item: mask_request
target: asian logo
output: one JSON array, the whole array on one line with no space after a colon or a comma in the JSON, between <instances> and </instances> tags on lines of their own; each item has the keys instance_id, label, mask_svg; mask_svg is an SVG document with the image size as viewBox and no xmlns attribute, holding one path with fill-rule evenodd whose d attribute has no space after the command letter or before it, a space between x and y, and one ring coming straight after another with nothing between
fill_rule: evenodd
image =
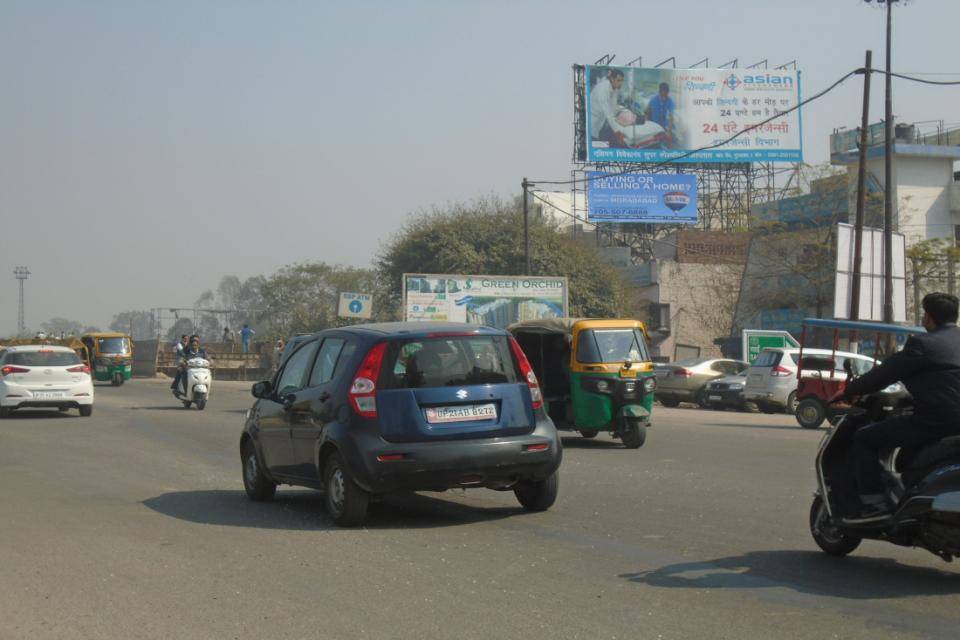
<instances>
[{"instance_id":1,"label":"asian logo","mask_svg":"<svg viewBox=\"0 0 960 640\"><path fill-rule=\"evenodd\" d=\"M731 74L723 80L723 85L733 90L742 84L740 78L735 74Z\"/></svg>"},{"instance_id":2,"label":"asian logo","mask_svg":"<svg viewBox=\"0 0 960 640\"><path fill-rule=\"evenodd\" d=\"M671 210L676 212L681 210L687 206L690 202L690 198L686 193L678 191L665 193L663 197L664 204Z\"/></svg>"}]
</instances>

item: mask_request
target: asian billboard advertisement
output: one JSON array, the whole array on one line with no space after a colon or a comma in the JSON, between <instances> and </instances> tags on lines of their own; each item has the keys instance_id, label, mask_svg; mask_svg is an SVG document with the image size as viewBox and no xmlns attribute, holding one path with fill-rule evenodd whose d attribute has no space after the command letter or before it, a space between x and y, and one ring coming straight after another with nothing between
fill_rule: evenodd
<instances>
[{"instance_id":1,"label":"asian billboard advertisement","mask_svg":"<svg viewBox=\"0 0 960 640\"><path fill-rule=\"evenodd\" d=\"M680 224L697 222L697 179L695 175L667 173L657 174L624 173L618 174L608 174L601 172L587 171L587 195L588 219L592 222L651 223Z\"/></svg>"},{"instance_id":2,"label":"asian billboard advertisement","mask_svg":"<svg viewBox=\"0 0 960 640\"><path fill-rule=\"evenodd\" d=\"M716 148L694 151L721 143L748 128L798 105L800 98L800 72L795 70L728 69L656 69L627 67L585 66L585 90L586 160L592 162L793 162L802 162L801 117L798 109L755 128Z\"/></svg>"},{"instance_id":3,"label":"asian billboard advertisement","mask_svg":"<svg viewBox=\"0 0 960 640\"><path fill-rule=\"evenodd\" d=\"M519 321L567 316L568 285L566 277L546 277L422 274L403 274L404 319L408 321L426 321L463 322L502 328Z\"/></svg>"}]
</instances>

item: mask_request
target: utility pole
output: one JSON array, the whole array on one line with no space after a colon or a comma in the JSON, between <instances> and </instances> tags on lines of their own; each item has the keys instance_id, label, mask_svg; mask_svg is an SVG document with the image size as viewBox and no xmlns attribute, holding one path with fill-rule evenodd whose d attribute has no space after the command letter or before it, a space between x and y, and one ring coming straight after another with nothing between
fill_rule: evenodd
<instances>
[{"instance_id":1,"label":"utility pole","mask_svg":"<svg viewBox=\"0 0 960 640\"><path fill-rule=\"evenodd\" d=\"M893 283L892 279L893 261L892 235L893 217L893 199L894 195L892 169L893 137L891 57L892 5L895 0L886 0L886 65L885 88L885 186L884 209L884 294L883 317L884 322L893 323Z\"/></svg>"},{"instance_id":2,"label":"utility pole","mask_svg":"<svg viewBox=\"0 0 960 640\"><path fill-rule=\"evenodd\" d=\"M910 259L912 264L913 296L914 318L914 326L920 326L920 308L921 304L920 295L920 258L916 256L912 256Z\"/></svg>"},{"instance_id":3,"label":"utility pole","mask_svg":"<svg viewBox=\"0 0 960 640\"><path fill-rule=\"evenodd\" d=\"M850 306L850 320L859 320L859 310L861 286L862 248L862 234L865 214L866 166L869 119L870 82L872 72L872 50L867 50L865 55L863 103L859 147L859 157L854 244L853 280L851 288L852 296Z\"/></svg>"},{"instance_id":4,"label":"utility pole","mask_svg":"<svg viewBox=\"0 0 960 640\"><path fill-rule=\"evenodd\" d=\"M27 266L16 266L13 272L16 278L19 282L19 298L18 321L18 335L26 334L24 294L24 285L26 280L31 274Z\"/></svg>"},{"instance_id":5,"label":"utility pole","mask_svg":"<svg viewBox=\"0 0 960 640\"><path fill-rule=\"evenodd\" d=\"M956 266L956 256L954 251L950 249L946 250L947 272L947 281L948 293L951 295L956 295L956 276L955 272Z\"/></svg>"},{"instance_id":6,"label":"utility pole","mask_svg":"<svg viewBox=\"0 0 960 640\"><path fill-rule=\"evenodd\" d=\"M528 191L529 185L527 178L525 176L522 181L522 201L524 229L524 275L530 275L529 233Z\"/></svg>"}]
</instances>

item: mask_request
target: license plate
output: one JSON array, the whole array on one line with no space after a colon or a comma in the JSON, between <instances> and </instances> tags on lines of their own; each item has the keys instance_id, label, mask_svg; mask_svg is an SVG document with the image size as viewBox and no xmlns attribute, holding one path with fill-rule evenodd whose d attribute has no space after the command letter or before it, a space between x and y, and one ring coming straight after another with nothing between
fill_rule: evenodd
<instances>
[{"instance_id":1,"label":"license plate","mask_svg":"<svg viewBox=\"0 0 960 640\"><path fill-rule=\"evenodd\" d=\"M63 392L38 391L33 393L33 398L41 400L47 400L58 399L64 397Z\"/></svg>"},{"instance_id":2,"label":"license plate","mask_svg":"<svg viewBox=\"0 0 960 640\"><path fill-rule=\"evenodd\" d=\"M709 395L709 400L714 401L720 401L723 399L722 396L716 395L711 395L710 397Z\"/></svg>"},{"instance_id":3,"label":"license plate","mask_svg":"<svg viewBox=\"0 0 960 640\"><path fill-rule=\"evenodd\" d=\"M496 407L492 402L487 404L460 406L426 408L425 413L426 419L428 423L435 424L470 421L494 420L497 418Z\"/></svg>"}]
</instances>

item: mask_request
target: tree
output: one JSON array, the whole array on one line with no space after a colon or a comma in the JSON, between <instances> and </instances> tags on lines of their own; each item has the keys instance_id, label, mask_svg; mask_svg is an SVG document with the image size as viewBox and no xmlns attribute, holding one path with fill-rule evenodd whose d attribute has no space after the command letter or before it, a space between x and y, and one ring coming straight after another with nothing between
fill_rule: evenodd
<instances>
[{"instance_id":1,"label":"tree","mask_svg":"<svg viewBox=\"0 0 960 640\"><path fill-rule=\"evenodd\" d=\"M908 287L913 297L908 302L909 311L912 311L914 324L919 325L922 317L921 301L924 295L936 291L944 291L956 295L956 267L960 259L960 249L948 246L941 237L919 241L905 251L908 262Z\"/></svg>"},{"instance_id":2,"label":"tree","mask_svg":"<svg viewBox=\"0 0 960 640\"><path fill-rule=\"evenodd\" d=\"M172 342L179 339L182 334L191 335L196 333L194 325L192 320L188 318L178 318L168 331L166 337L168 341Z\"/></svg>"},{"instance_id":3,"label":"tree","mask_svg":"<svg viewBox=\"0 0 960 640\"><path fill-rule=\"evenodd\" d=\"M397 317L401 315L402 275L406 273L432 273L514 275L524 272L523 221L518 202L509 205L499 198L489 197L466 203L454 204L417 215L388 242L375 261L376 278L382 285L377 305ZM569 280L570 315L612 317L635 314L636 310L628 300L621 275L591 248L575 242L545 221L531 217L529 230L531 275L566 276Z\"/></svg>"},{"instance_id":4,"label":"tree","mask_svg":"<svg viewBox=\"0 0 960 640\"><path fill-rule=\"evenodd\" d=\"M355 320L338 317L339 293L344 291L374 293L376 289L376 277L372 270L360 268L331 265L321 262L308 262L285 266L258 285L264 311L258 314L260 336L285 338L296 334L316 331L332 327L356 324ZM381 315L374 306L375 319Z\"/></svg>"},{"instance_id":5,"label":"tree","mask_svg":"<svg viewBox=\"0 0 960 640\"><path fill-rule=\"evenodd\" d=\"M95 326L86 325L78 321L65 319L60 317L55 317L45 322L41 323L41 329L47 334L51 336L58 336L62 335L67 336L71 335L78 336L85 333L98 332L101 330Z\"/></svg>"},{"instance_id":6,"label":"tree","mask_svg":"<svg viewBox=\"0 0 960 640\"><path fill-rule=\"evenodd\" d=\"M152 312L145 310L129 310L118 313L114 317L109 328L113 331L128 333L135 341L140 340L153 339L157 337L157 330L155 324L155 319Z\"/></svg>"}]
</instances>

